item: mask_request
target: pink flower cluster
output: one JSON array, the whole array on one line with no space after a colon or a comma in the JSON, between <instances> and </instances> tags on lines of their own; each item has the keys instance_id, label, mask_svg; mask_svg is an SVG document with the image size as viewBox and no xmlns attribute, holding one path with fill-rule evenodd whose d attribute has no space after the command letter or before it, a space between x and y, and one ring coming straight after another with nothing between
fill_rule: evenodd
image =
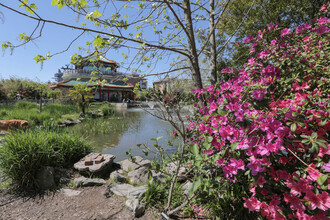
<instances>
[{"instance_id":1,"label":"pink flower cluster","mask_svg":"<svg viewBox=\"0 0 330 220\"><path fill-rule=\"evenodd\" d=\"M216 157L214 164L223 172L223 181L227 180L234 184L239 184L237 178L247 178L250 182L250 197L244 198L244 206L251 211L260 212L263 217L270 219L284 219L288 218L307 219L327 219L326 214L330 209L329 181L330 161L330 144L328 143L330 130L330 122L328 86L330 83L328 66L330 19L322 17L312 24L304 24L299 26L293 31L287 28L280 29L278 24L270 24L267 30L261 31L257 37L249 36L243 42L251 45L250 51L253 56L239 73L229 80L203 90L195 90L196 97L208 97L208 104L203 106L199 107L199 117L191 120L187 130L195 134L190 141L198 146L211 160ZM265 36L278 36L269 42L264 41L264 37L260 37L261 33ZM211 147L205 144L207 137L212 137ZM222 73L235 74L235 70L225 69ZM325 5L321 11L327 11L329 6ZM216 155L224 155L220 160Z\"/></svg>"}]
</instances>

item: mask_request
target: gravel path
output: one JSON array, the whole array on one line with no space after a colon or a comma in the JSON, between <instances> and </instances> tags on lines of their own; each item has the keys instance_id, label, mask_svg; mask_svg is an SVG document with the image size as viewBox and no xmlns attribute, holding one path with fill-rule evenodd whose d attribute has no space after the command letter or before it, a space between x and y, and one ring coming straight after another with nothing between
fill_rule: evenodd
<instances>
[{"instance_id":1,"label":"gravel path","mask_svg":"<svg viewBox=\"0 0 330 220\"><path fill-rule=\"evenodd\" d=\"M55 219L73 220L94 219L115 219L113 220L122 219L138 219L145 220L160 219L149 213L146 214L140 218L134 218L133 214L125 208L124 199L113 195L109 197L106 193L107 189L106 186L90 187L74 189L77 195L70 196L62 191L51 192L40 196L40 195L33 197L24 197L10 194L0 190L0 219L14 220ZM76 191L81 191L80 193Z\"/></svg>"}]
</instances>

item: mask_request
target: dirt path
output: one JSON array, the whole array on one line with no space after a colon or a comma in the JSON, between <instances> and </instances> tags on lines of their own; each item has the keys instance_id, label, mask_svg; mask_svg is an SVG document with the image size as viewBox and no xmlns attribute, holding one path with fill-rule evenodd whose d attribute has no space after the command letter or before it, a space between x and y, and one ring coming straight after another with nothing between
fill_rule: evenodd
<instances>
[{"instance_id":1,"label":"dirt path","mask_svg":"<svg viewBox=\"0 0 330 220\"><path fill-rule=\"evenodd\" d=\"M159 219L151 214L146 214L140 218L134 218L133 214L125 207L125 200L114 195L106 196L105 194L107 190L106 186L99 187L90 187L75 189L73 190L81 191L79 195L69 196L62 191L51 192L42 196L30 197L23 197L10 194L0 190L0 220L23 220L46 219L52 220L53 219L75 220L92 219L115 219L113 220L122 219L137 219L146 220Z\"/></svg>"}]
</instances>

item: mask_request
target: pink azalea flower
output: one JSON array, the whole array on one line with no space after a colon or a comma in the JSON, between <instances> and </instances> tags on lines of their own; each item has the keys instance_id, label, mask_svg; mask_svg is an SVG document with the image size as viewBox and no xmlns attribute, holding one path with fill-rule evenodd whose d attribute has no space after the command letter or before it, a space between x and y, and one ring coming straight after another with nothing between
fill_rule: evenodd
<instances>
[{"instance_id":1,"label":"pink azalea flower","mask_svg":"<svg viewBox=\"0 0 330 220\"><path fill-rule=\"evenodd\" d=\"M330 27L329 29L326 25L324 25L320 26L320 27L316 29L316 33L320 35L321 34L326 33L330 31Z\"/></svg>"},{"instance_id":2,"label":"pink azalea flower","mask_svg":"<svg viewBox=\"0 0 330 220\"><path fill-rule=\"evenodd\" d=\"M281 37L285 36L285 35L289 34L291 29L287 28L286 28L282 30L281 33Z\"/></svg>"},{"instance_id":3,"label":"pink azalea flower","mask_svg":"<svg viewBox=\"0 0 330 220\"><path fill-rule=\"evenodd\" d=\"M211 102L210 107L209 114L213 113L212 112L217 110L217 105L214 100L213 102L212 100L212 104Z\"/></svg>"},{"instance_id":4,"label":"pink azalea flower","mask_svg":"<svg viewBox=\"0 0 330 220\"><path fill-rule=\"evenodd\" d=\"M254 211L260 211L260 208L261 202L256 199L255 197L252 197L248 199L244 198L243 199L245 200L244 207L249 209L249 212Z\"/></svg>"},{"instance_id":5,"label":"pink azalea flower","mask_svg":"<svg viewBox=\"0 0 330 220\"><path fill-rule=\"evenodd\" d=\"M251 35L249 36L248 37L244 39L244 43L248 43L253 40L253 36Z\"/></svg>"},{"instance_id":6,"label":"pink azalea flower","mask_svg":"<svg viewBox=\"0 0 330 220\"><path fill-rule=\"evenodd\" d=\"M323 165L323 168L328 172L330 172L330 160L327 164Z\"/></svg>"},{"instance_id":7,"label":"pink azalea flower","mask_svg":"<svg viewBox=\"0 0 330 220\"><path fill-rule=\"evenodd\" d=\"M328 7L329 3L322 5L322 8L321 6L320 11L326 11L326 10Z\"/></svg>"}]
</instances>

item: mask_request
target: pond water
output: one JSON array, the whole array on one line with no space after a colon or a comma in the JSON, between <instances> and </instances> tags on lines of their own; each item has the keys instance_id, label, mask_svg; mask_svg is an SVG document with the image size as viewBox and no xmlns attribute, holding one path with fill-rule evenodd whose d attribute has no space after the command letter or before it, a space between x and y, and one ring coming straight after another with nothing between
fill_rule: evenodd
<instances>
[{"instance_id":1,"label":"pond water","mask_svg":"<svg viewBox=\"0 0 330 220\"><path fill-rule=\"evenodd\" d=\"M161 120L144 111L143 109L134 108L125 110L117 111L115 117L105 118L99 118L85 121L81 124L77 125L72 128L92 143L92 145L96 152L112 154L116 156L116 161L120 161L127 158L126 152L131 149L131 154L134 156L141 156L144 158L152 159L156 156L151 153L147 156L142 152L143 148L137 147L137 144L145 144L153 149L153 145L157 142L149 140L152 138L163 137L157 143L164 148L169 153L176 152L176 147L170 146L168 144L168 140L173 139L172 133L173 129L169 123Z\"/></svg>"}]
</instances>

